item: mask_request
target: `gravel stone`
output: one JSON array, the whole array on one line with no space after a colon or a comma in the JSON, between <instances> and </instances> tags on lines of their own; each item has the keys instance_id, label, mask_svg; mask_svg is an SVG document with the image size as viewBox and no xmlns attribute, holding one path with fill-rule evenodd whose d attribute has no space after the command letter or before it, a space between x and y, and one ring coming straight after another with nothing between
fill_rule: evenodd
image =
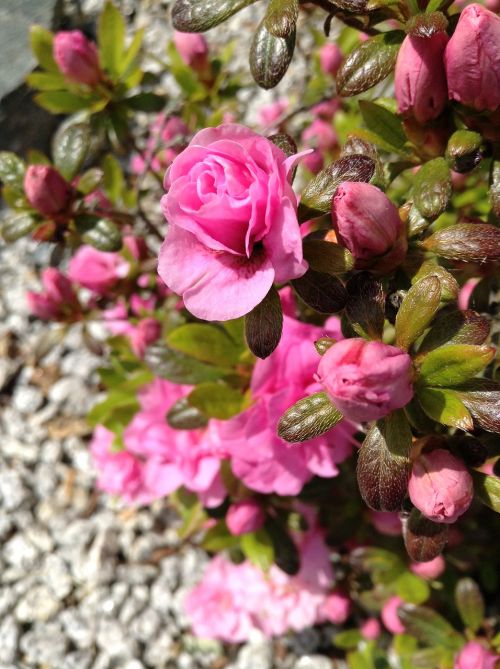
<instances>
[{"instance_id":1,"label":"gravel stone","mask_svg":"<svg viewBox=\"0 0 500 669\"><path fill-rule=\"evenodd\" d=\"M50 554L46 556L42 569L42 579L57 599L61 600L69 595L73 588L72 578L65 562L58 554Z\"/></svg>"},{"instance_id":2,"label":"gravel stone","mask_svg":"<svg viewBox=\"0 0 500 669\"><path fill-rule=\"evenodd\" d=\"M60 667L68 645L67 640L60 627L57 623L50 623L44 624L38 623L30 631L23 635L20 641L20 648L25 657L26 661L33 664L49 665L49 667Z\"/></svg>"},{"instance_id":3,"label":"gravel stone","mask_svg":"<svg viewBox=\"0 0 500 669\"><path fill-rule=\"evenodd\" d=\"M41 390L32 386L17 386L12 397L12 406L18 411L23 414L33 414L42 404L44 400Z\"/></svg>"},{"instance_id":4,"label":"gravel stone","mask_svg":"<svg viewBox=\"0 0 500 669\"><path fill-rule=\"evenodd\" d=\"M311 656L303 656L294 664L293 669L332 669L332 662L327 658L323 656L319 655L313 655Z\"/></svg>"},{"instance_id":5,"label":"gravel stone","mask_svg":"<svg viewBox=\"0 0 500 669\"><path fill-rule=\"evenodd\" d=\"M19 629L13 617L14 616L7 616L0 623L0 662L7 663L14 662L16 656L16 652L19 634Z\"/></svg>"},{"instance_id":6,"label":"gravel stone","mask_svg":"<svg viewBox=\"0 0 500 669\"><path fill-rule=\"evenodd\" d=\"M28 492L24 486L20 475L12 469L7 469L0 472L0 497L2 505L7 511L12 511L21 505L28 496Z\"/></svg>"},{"instance_id":7,"label":"gravel stone","mask_svg":"<svg viewBox=\"0 0 500 669\"><path fill-rule=\"evenodd\" d=\"M61 604L52 594L49 588L44 585L39 585L27 591L25 595L19 602L15 610L15 615L18 621L24 623L28 623L36 621L46 622L59 611Z\"/></svg>"}]
</instances>

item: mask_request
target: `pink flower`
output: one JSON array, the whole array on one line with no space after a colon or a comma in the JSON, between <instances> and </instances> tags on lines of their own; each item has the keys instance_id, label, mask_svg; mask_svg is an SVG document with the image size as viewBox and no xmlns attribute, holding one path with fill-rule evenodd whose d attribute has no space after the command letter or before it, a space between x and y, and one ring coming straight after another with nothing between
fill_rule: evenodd
<instances>
[{"instance_id":1,"label":"pink flower","mask_svg":"<svg viewBox=\"0 0 500 669\"><path fill-rule=\"evenodd\" d=\"M405 629L398 615L398 608L404 603L402 599L396 596L392 596L387 600L382 609L381 614L382 621L386 628L393 634L400 634L404 633Z\"/></svg>"},{"instance_id":2,"label":"pink flower","mask_svg":"<svg viewBox=\"0 0 500 669\"><path fill-rule=\"evenodd\" d=\"M80 247L70 261L68 267L68 276L74 282L90 290L99 295L104 295L111 289L122 279L128 275L130 267L129 263L118 253L100 251L88 245L85 245Z\"/></svg>"},{"instance_id":3,"label":"pink flower","mask_svg":"<svg viewBox=\"0 0 500 669\"><path fill-rule=\"evenodd\" d=\"M303 162L309 170L316 174L323 166L324 159L322 154L330 151L338 145L337 136L330 121L325 120L321 118L316 118L302 133L301 138L304 144L310 147L314 147L314 151L303 158Z\"/></svg>"},{"instance_id":4,"label":"pink flower","mask_svg":"<svg viewBox=\"0 0 500 669\"><path fill-rule=\"evenodd\" d=\"M53 55L59 69L69 80L90 86L95 86L102 78L102 73L100 69L99 62L98 52L95 44L87 39L81 31L77 30L60 32L55 35L53 46Z\"/></svg>"},{"instance_id":5,"label":"pink flower","mask_svg":"<svg viewBox=\"0 0 500 669\"><path fill-rule=\"evenodd\" d=\"M158 271L163 280L173 291L182 296L187 309L199 318L207 320L227 320L237 318L249 312L263 300L274 282L282 283L303 275L308 265L303 259L301 237L296 214L297 199L286 176L295 158L288 158L271 142L242 126L229 124L203 130L196 134L186 150L177 157L165 175L165 186L169 191L162 199L162 208L170 227L160 253Z\"/></svg>"},{"instance_id":6,"label":"pink flower","mask_svg":"<svg viewBox=\"0 0 500 669\"><path fill-rule=\"evenodd\" d=\"M343 182L338 188L332 204L332 223L339 240L353 255L364 266L367 262L382 256L382 265L384 272L388 272L395 268L405 257L407 245L403 234L403 225L396 207L382 191L371 184L358 182Z\"/></svg>"},{"instance_id":7,"label":"pink flower","mask_svg":"<svg viewBox=\"0 0 500 669\"><path fill-rule=\"evenodd\" d=\"M399 112L405 114L412 114L419 123L425 123L438 117L445 108L447 101L447 87L443 56L448 39L446 33L440 31L429 37L422 37L407 35L404 40L399 51L395 71L395 92Z\"/></svg>"},{"instance_id":8,"label":"pink flower","mask_svg":"<svg viewBox=\"0 0 500 669\"><path fill-rule=\"evenodd\" d=\"M410 500L426 517L436 522L449 523L454 523L469 507L473 498L473 482L472 478L463 462L444 449L437 449L429 453L423 453L414 462L408 488Z\"/></svg>"},{"instance_id":9,"label":"pink flower","mask_svg":"<svg viewBox=\"0 0 500 669\"><path fill-rule=\"evenodd\" d=\"M173 40L176 48L183 62L194 70L198 72L206 70L208 63L208 45L206 39L200 33L185 33L174 30L174 35Z\"/></svg>"},{"instance_id":10,"label":"pink flower","mask_svg":"<svg viewBox=\"0 0 500 669\"><path fill-rule=\"evenodd\" d=\"M237 536L245 533L254 532L263 526L265 519L265 513L260 504L256 501L252 499L248 499L231 504L227 512L226 519L226 523L230 533Z\"/></svg>"},{"instance_id":11,"label":"pink flower","mask_svg":"<svg viewBox=\"0 0 500 669\"><path fill-rule=\"evenodd\" d=\"M263 105L259 110L259 125L266 127L274 127L276 122L284 113L287 109L289 105L288 99L284 98L273 102L267 105Z\"/></svg>"},{"instance_id":12,"label":"pink flower","mask_svg":"<svg viewBox=\"0 0 500 669\"><path fill-rule=\"evenodd\" d=\"M131 168L134 173L139 174L143 173L148 163L151 169L158 171L166 168L185 147L186 144L185 139L189 134L189 130L183 121L178 116L172 116L168 118L163 114L159 114L151 126L145 150L143 154L135 154L131 160Z\"/></svg>"},{"instance_id":13,"label":"pink flower","mask_svg":"<svg viewBox=\"0 0 500 669\"><path fill-rule=\"evenodd\" d=\"M500 655L495 655L478 642L474 641L470 641L464 646L455 660L454 669L495 669L497 660L500 659Z\"/></svg>"},{"instance_id":14,"label":"pink flower","mask_svg":"<svg viewBox=\"0 0 500 669\"><path fill-rule=\"evenodd\" d=\"M357 422L376 420L407 404L413 396L412 379L412 365L410 356L398 348L376 341L367 341L361 338L353 338L337 342L326 351L319 364L317 378L330 396L333 402L347 419Z\"/></svg>"},{"instance_id":15,"label":"pink flower","mask_svg":"<svg viewBox=\"0 0 500 669\"><path fill-rule=\"evenodd\" d=\"M370 509L369 512L370 519L376 530L382 534L389 536L400 536L402 533L402 525L398 512L388 512L378 511Z\"/></svg>"},{"instance_id":16,"label":"pink flower","mask_svg":"<svg viewBox=\"0 0 500 669\"><path fill-rule=\"evenodd\" d=\"M78 315L80 311L78 299L70 282L59 270L50 267L43 270L41 276L43 288L43 292L39 293L31 292L27 292L27 299L30 310L39 318L46 320L65 320L73 318Z\"/></svg>"},{"instance_id":17,"label":"pink flower","mask_svg":"<svg viewBox=\"0 0 500 669\"><path fill-rule=\"evenodd\" d=\"M351 601L348 596L340 592L331 592L326 598L321 608L321 615L325 620L338 625L343 624L349 616L351 608Z\"/></svg>"},{"instance_id":18,"label":"pink flower","mask_svg":"<svg viewBox=\"0 0 500 669\"><path fill-rule=\"evenodd\" d=\"M379 621L375 618L370 618L363 622L360 628L360 632L363 637L368 640L376 640L380 636L381 632L381 627Z\"/></svg>"},{"instance_id":19,"label":"pink flower","mask_svg":"<svg viewBox=\"0 0 500 669\"><path fill-rule=\"evenodd\" d=\"M425 579L436 579L445 571L446 565L444 558L440 555L431 560L426 562L417 562L411 563L410 568L413 573Z\"/></svg>"},{"instance_id":20,"label":"pink flower","mask_svg":"<svg viewBox=\"0 0 500 669\"><path fill-rule=\"evenodd\" d=\"M161 331L161 324L154 318L149 317L139 321L137 325L133 329L129 336L132 349L136 356L140 358L143 358L148 346L154 342L160 337Z\"/></svg>"},{"instance_id":21,"label":"pink flower","mask_svg":"<svg viewBox=\"0 0 500 669\"><path fill-rule=\"evenodd\" d=\"M325 74L329 74L334 77L335 76L343 58L342 53L338 46L333 43L329 42L322 46L319 52L320 64L321 69Z\"/></svg>"},{"instance_id":22,"label":"pink flower","mask_svg":"<svg viewBox=\"0 0 500 669\"><path fill-rule=\"evenodd\" d=\"M500 50L498 46L500 39L500 17L479 4L475 3L466 7L462 12L455 30L446 48L444 56L449 97L467 106L473 107L478 110L494 110L500 105Z\"/></svg>"},{"instance_id":23,"label":"pink flower","mask_svg":"<svg viewBox=\"0 0 500 669\"><path fill-rule=\"evenodd\" d=\"M24 179L24 190L29 204L41 214L45 216L52 217L65 212L71 202L73 190L69 183L61 176L57 170L48 165L29 165L26 171Z\"/></svg>"},{"instance_id":24,"label":"pink flower","mask_svg":"<svg viewBox=\"0 0 500 669\"><path fill-rule=\"evenodd\" d=\"M476 285L479 283L480 279L478 278L471 278L464 283L459 292L457 303L458 308L462 310L467 310L469 307L469 303Z\"/></svg>"}]
</instances>

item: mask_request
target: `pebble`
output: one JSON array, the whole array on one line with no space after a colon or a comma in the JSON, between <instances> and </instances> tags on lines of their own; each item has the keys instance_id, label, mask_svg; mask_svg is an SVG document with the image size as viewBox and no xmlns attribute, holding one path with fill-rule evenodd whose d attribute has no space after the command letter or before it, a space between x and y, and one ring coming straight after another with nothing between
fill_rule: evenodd
<instances>
[{"instance_id":1,"label":"pebble","mask_svg":"<svg viewBox=\"0 0 500 669\"><path fill-rule=\"evenodd\" d=\"M303 656L293 665L293 669L332 669L332 664L331 660L323 656L319 655L313 655L311 656Z\"/></svg>"},{"instance_id":2,"label":"pebble","mask_svg":"<svg viewBox=\"0 0 500 669\"><path fill-rule=\"evenodd\" d=\"M28 492L25 487L19 474L12 469L6 469L0 472L0 497L2 505L6 511L12 511L21 505L28 496Z\"/></svg>"},{"instance_id":3,"label":"pebble","mask_svg":"<svg viewBox=\"0 0 500 669\"><path fill-rule=\"evenodd\" d=\"M12 406L18 411L23 414L33 414L42 404L44 400L43 394L40 389L33 386L17 386L12 397Z\"/></svg>"},{"instance_id":4,"label":"pebble","mask_svg":"<svg viewBox=\"0 0 500 669\"><path fill-rule=\"evenodd\" d=\"M61 660L64 656L68 645L68 641L61 628L57 623L52 622L44 624L39 623L34 625L32 629L21 637L20 644L20 650L24 654L26 661L36 665L49 665L49 667L59 667Z\"/></svg>"},{"instance_id":5,"label":"pebble","mask_svg":"<svg viewBox=\"0 0 500 669\"><path fill-rule=\"evenodd\" d=\"M16 652L19 634L19 629L15 621L13 616L7 616L0 623L0 662L7 663L14 662L16 656Z\"/></svg>"},{"instance_id":6,"label":"pebble","mask_svg":"<svg viewBox=\"0 0 500 669\"><path fill-rule=\"evenodd\" d=\"M55 598L49 588L44 585L39 585L29 590L19 602L15 610L15 614L16 618L19 622L26 623L37 621L47 621L55 615L61 607L61 603Z\"/></svg>"},{"instance_id":7,"label":"pebble","mask_svg":"<svg viewBox=\"0 0 500 669\"><path fill-rule=\"evenodd\" d=\"M45 559L41 572L42 580L49 588L55 597L59 600L63 600L69 595L73 588L73 584L71 576L65 561L58 554L48 554Z\"/></svg>"}]
</instances>

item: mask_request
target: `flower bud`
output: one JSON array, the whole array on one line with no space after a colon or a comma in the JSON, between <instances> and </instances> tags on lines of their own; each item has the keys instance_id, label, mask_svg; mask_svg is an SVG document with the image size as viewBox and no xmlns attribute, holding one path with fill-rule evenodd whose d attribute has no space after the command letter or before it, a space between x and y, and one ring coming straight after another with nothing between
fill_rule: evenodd
<instances>
[{"instance_id":1,"label":"flower bud","mask_svg":"<svg viewBox=\"0 0 500 669\"><path fill-rule=\"evenodd\" d=\"M173 40L176 48L180 56L184 63L195 71L201 73L205 73L208 65L208 45L205 38L200 33L187 33L176 31L175 30Z\"/></svg>"},{"instance_id":2,"label":"flower bud","mask_svg":"<svg viewBox=\"0 0 500 669\"><path fill-rule=\"evenodd\" d=\"M398 615L398 607L405 603L399 596L391 596L384 605L381 612L381 616L384 626L393 634L401 634L406 630Z\"/></svg>"},{"instance_id":3,"label":"flower bud","mask_svg":"<svg viewBox=\"0 0 500 669\"><path fill-rule=\"evenodd\" d=\"M493 111L500 105L500 50L497 46L500 42L500 17L479 4L475 3L466 7L462 12L455 30L446 47L444 56L449 98L480 111L487 109Z\"/></svg>"},{"instance_id":4,"label":"flower bud","mask_svg":"<svg viewBox=\"0 0 500 669\"><path fill-rule=\"evenodd\" d=\"M403 234L403 225L396 207L380 189L368 183L345 181L337 188L332 207L332 223L338 238L343 245L349 249L358 262L358 268L368 267L367 261L372 261L384 255L383 262L384 271L389 271L398 265L404 258L407 246Z\"/></svg>"},{"instance_id":5,"label":"flower bud","mask_svg":"<svg viewBox=\"0 0 500 669\"><path fill-rule=\"evenodd\" d=\"M343 58L341 50L339 48L336 44L329 42L324 45L319 51L320 65L322 72L326 74L329 74L333 77L335 77Z\"/></svg>"},{"instance_id":6,"label":"flower bud","mask_svg":"<svg viewBox=\"0 0 500 669\"><path fill-rule=\"evenodd\" d=\"M428 37L422 37L407 35L402 44L397 57L395 72L395 93L400 113L413 115L418 122L425 123L440 116L447 102L447 88L445 71L443 61L443 55L448 39L445 32L439 31Z\"/></svg>"},{"instance_id":7,"label":"flower bud","mask_svg":"<svg viewBox=\"0 0 500 669\"><path fill-rule=\"evenodd\" d=\"M444 449L437 449L429 453L423 453L414 462L408 488L409 496L414 506L418 508L424 516L436 522L447 523L454 523L469 507L473 498L473 480L463 462Z\"/></svg>"},{"instance_id":8,"label":"flower bud","mask_svg":"<svg viewBox=\"0 0 500 669\"><path fill-rule=\"evenodd\" d=\"M78 299L68 278L55 268L49 267L43 271L41 276L43 291L39 293L31 292L27 292L27 299L29 307L32 313L42 320L65 320L76 315L79 311L79 306Z\"/></svg>"},{"instance_id":9,"label":"flower bud","mask_svg":"<svg viewBox=\"0 0 500 669\"><path fill-rule=\"evenodd\" d=\"M94 86L102 79L102 73L99 64L98 52L95 44L87 39L81 31L77 30L65 31L57 33L54 39L53 50L54 59L61 72L70 80L74 82L90 86Z\"/></svg>"},{"instance_id":10,"label":"flower bud","mask_svg":"<svg viewBox=\"0 0 500 669\"><path fill-rule=\"evenodd\" d=\"M230 533L236 536L255 531L261 528L265 519L265 514L261 506L254 500L249 499L236 502L229 507L226 517L226 523Z\"/></svg>"},{"instance_id":11,"label":"flower bud","mask_svg":"<svg viewBox=\"0 0 500 669\"><path fill-rule=\"evenodd\" d=\"M376 640L380 636L381 632L381 627L379 621L375 618L370 618L362 623L359 631L364 638L368 640Z\"/></svg>"},{"instance_id":12,"label":"flower bud","mask_svg":"<svg viewBox=\"0 0 500 669\"><path fill-rule=\"evenodd\" d=\"M439 577L444 572L446 565L444 558L440 555L439 555L429 561L423 562L415 562L410 565L410 568L413 573L425 579L434 579Z\"/></svg>"},{"instance_id":13,"label":"flower bud","mask_svg":"<svg viewBox=\"0 0 500 669\"><path fill-rule=\"evenodd\" d=\"M24 188L26 196L30 205L40 213L45 216L53 216L62 213L67 207L70 201L72 194L72 188L59 173L59 172L52 167L47 165L30 165L26 172L24 180Z\"/></svg>"},{"instance_id":14,"label":"flower bud","mask_svg":"<svg viewBox=\"0 0 500 669\"><path fill-rule=\"evenodd\" d=\"M347 619L349 615L351 607L351 602L348 596L340 592L333 592L327 596L321 608L321 618L338 625L343 624Z\"/></svg>"},{"instance_id":15,"label":"flower bud","mask_svg":"<svg viewBox=\"0 0 500 669\"><path fill-rule=\"evenodd\" d=\"M413 396L412 381L412 365L410 356L398 348L376 341L367 341L361 338L352 338L340 341L331 346L322 357L318 367L317 380L322 384L335 405L348 419L357 422L376 420L407 404Z\"/></svg>"},{"instance_id":16,"label":"flower bud","mask_svg":"<svg viewBox=\"0 0 500 669\"><path fill-rule=\"evenodd\" d=\"M482 158L482 138L480 134L469 130L457 130L449 139L446 151L446 158L452 170L461 174L469 172L477 166Z\"/></svg>"},{"instance_id":17,"label":"flower bud","mask_svg":"<svg viewBox=\"0 0 500 669\"><path fill-rule=\"evenodd\" d=\"M455 660L454 669L494 669L497 661L500 657L492 653L479 643L475 641L470 641L464 646Z\"/></svg>"}]
</instances>

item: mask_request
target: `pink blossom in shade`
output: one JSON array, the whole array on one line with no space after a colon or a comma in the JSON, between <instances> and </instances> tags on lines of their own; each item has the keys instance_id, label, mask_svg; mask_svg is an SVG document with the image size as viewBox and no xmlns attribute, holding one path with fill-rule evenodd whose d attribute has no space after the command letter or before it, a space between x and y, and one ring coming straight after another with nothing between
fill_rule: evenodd
<instances>
[{"instance_id":1,"label":"pink blossom in shade","mask_svg":"<svg viewBox=\"0 0 500 669\"><path fill-rule=\"evenodd\" d=\"M240 125L231 124L203 130L196 134L189 145L174 161L165 176L166 195L161 200L163 212L169 224L167 235L160 252L158 272L169 288L182 297L187 309L199 318L206 320L227 320L237 318L249 312L264 299L274 282L282 283L303 275L307 268L302 253L302 243L296 212L297 201L288 179L288 173L297 157L286 158L284 153L267 139Z\"/></svg>"},{"instance_id":2,"label":"pink blossom in shade","mask_svg":"<svg viewBox=\"0 0 500 669\"><path fill-rule=\"evenodd\" d=\"M267 128L271 127L275 127L276 121L285 113L289 106L289 100L284 98L260 107L258 114L259 120L259 125Z\"/></svg>"},{"instance_id":3,"label":"pink blossom in shade","mask_svg":"<svg viewBox=\"0 0 500 669\"><path fill-rule=\"evenodd\" d=\"M343 57L341 50L336 44L330 42L322 46L319 52L320 64L321 69L325 74L329 74L334 77L341 64Z\"/></svg>"},{"instance_id":4,"label":"pink blossom in shade","mask_svg":"<svg viewBox=\"0 0 500 669\"><path fill-rule=\"evenodd\" d=\"M428 518L436 522L453 523L467 510L472 501L474 492L472 478L465 464L445 449L437 449L429 453L423 453L414 461L409 483L408 491L411 502Z\"/></svg>"},{"instance_id":5,"label":"pink blossom in shade","mask_svg":"<svg viewBox=\"0 0 500 669\"><path fill-rule=\"evenodd\" d=\"M382 621L387 630L393 634L400 634L404 633L405 629L398 615L398 608L404 603L402 599L397 596L392 596L387 600L382 609L381 616Z\"/></svg>"},{"instance_id":6,"label":"pink blossom in shade","mask_svg":"<svg viewBox=\"0 0 500 669\"><path fill-rule=\"evenodd\" d=\"M267 586L262 572L247 562L235 565L220 555L212 559L201 581L186 597L184 607L187 615L191 622L193 634L203 638L219 639L231 643L244 642L257 627L255 615L260 601L267 596Z\"/></svg>"},{"instance_id":7,"label":"pink blossom in shade","mask_svg":"<svg viewBox=\"0 0 500 669\"><path fill-rule=\"evenodd\" d=\"M31 292L27 292L27 301L31 312L39 318L43 320L65 320L74 318L79 314L80 308L77 296L70 281L58 269L49 267L42 271L41 278L43 290L39 293Z\"/></svg>"},{"instance_id":8,"label":"pink blossom in shade","mask_svg":"<svg viewBox=\"0 0 500 669\"><path fill-rule=\"evenodd\" d=\"M382 190L371 184L359 182L343 182L337 189L332 205L332 224L340 243L346 247L358 261L370 261L382 256L385 270L389 271L398 265L405 257L407 245L403 235L403 225L396 207Z\"/></svg>"},{"instance_id":9,"label":"pink blossom in shade","mask_svg":"<svg viewBox=\"0 0 500 669\"><path fill-rule=\"evenodd\" d=\"M410 564L411 571L418 576L427 579L437 579L445 571L446 565L444 558L440 554L431 560L426 562L415 562Z\"/></svg>"},{"instance_id":10,"label":"pink blossom in shade","mask_svg":"<svg viewBox=\"0 0 500 669\"><path fill-rule=\"evenodd\" d=\"M495 654L486 648L480 643L476 641L469 641L462 649L456 658L454 664L454 669L495 669L497 665L498 660L500 660L500 655Z\"/></svg>"},{"instance_id":11,"label":"pink blossom in shade","mask_svg":"<svg viewBox=\"0 0 500 669\"><path fill-rule=\"evenodd\" d=\"M230 505L226 515L226 523L230 533L236 536L255 531L261 528L265 520L265 513L262 507L256 500L250 499L236 502Z\"/></svg>"},{"instance_id":12,"label":"pink blossom in shade","mask_svg":"<svg viewBox=\"0 0 500 669\"><path fill-rule=\"evenodd\" d=\"M30 165L27 169L24 178L24 189L26 197L30 205L41 214L48 217L56 216L65 212L71 202L73 194L73 190L71 186L59 173L56 169L48 165Z\"/></svg>"},{"instance_id":13,"label":"pink blossom in shade","mask_svg":"<svg viewBox=\"0 0 500 669\"><path fill-rule=\"evenodd\" d=\"M196 71L205 70L208 63L208 45L206 39L200 33L187 33L174 31L173 41L176 48L184 63Z\"/></svg>"},{"instance_id":14,"label":"pink blossom in shade","mask_svg":"<svg viewBox=\"0 0 500 669\"><path fill-rule=\"evenodd\" d=\"M375 640L380 637L381 631L381 626L377 618L370 618L364 621L360 627L360 632L363 637L368 640Z\"/></svg>"},{"instance_id":15,"label":"pink blossom in shade","mask_svg":"<svg viewBox=\"0 0 500 669\"><path fill-rule=\"evenodd\" d=\"M331 100L319 103L311 108L311 111L314 116L326 120L332 120L335 114L339 111L340 107L340 103L338 98L333 98Z\"/></svg>"},{"instance_id":16,"label":"pink blossom in shade","mask_svg":"<svg viewBox=\"0 0 500 669\"><path fill-rule=\"evenodd\" d=\"M91 86L95 86L102 78L102 73L100 69L98 52L95 43L89 41L81 31L77 30L59 32L55 35L53 43L53 55L57 65L60 70L70 81Z\"/></svg>"},{"instance_id":17,"label":"pink blossom in shade","mask_svg":"<svg viewBox=\"0 0 500 669\"><path fill-rule=\"evenodd\" d=\"M316 173L323 167L324 159L324 153L330 151L338 145L337 136L330 121L325 120L321 118L316 118L302 133L301 138L304 144L310 147L314 147L314 151L303 158L303 163L311 172Z\"/></svg>"},{"instance_id":18,"label":"pink blossom in shade","mask_svg":"<svg viewBox=\"0 0 500 669\"><path fill-rule=\"evenodd\" d=\"M402 533L402 524L398 512L383 512L370 509L369 514L370 519L376 530L382 534L389 536L400 536Z\"/></svg>"},{"instance_id":19,"label":"pink blossom in shade","mask_svg":"<svg viewBox=\"0 0 500 669\"><path fill-rule=\"evenodd\" d=\"M88 245L85 245L80 247L70 261L68 267L68 277L75 283L87 288L98 295L105 295L122 279L128 275L130 267L129 263L118 253L100 251Z\"/></svg>"},{"instance_id":20,"label":"pink blossom in shade","mask_svg":"<svg viewBox=\"0 0 500 669\"><path fill-rule=\"evenodd\" d=\"M406 36L400 48L397 59L395 71L395 94L398 105L398 112L405 114L411 114L420 123L425 123L438 117L442 112L447 104L448 94L443 57L448 38L445 32L439 31L428 37L421 37L410 35Z\"/></svg>"},{"instance_id":21,"label":"pink blossom in shade","mask_svg":"<svg viewBox=\"0 0 500 669\"><path fill-rule=\"evenodd\" d=\"M321 608L320 614L323 619L337 625L343 624L349 616L351 609L351 600L347 595L339 591L328 594Z\"/></svg>"},{"instance_id":22,"label":"pink blossom in shade","mask_svg":"<svg viewBox=\"0 0 500 669\"><path fill-rule=\"evenodd\" d=\"M468 280L467 280L461 288L459 292L457 303L459 309L463 310L467 310L469 307L470 300L476 285L480 282L480 278L473 278Z\"/></svg>"},{"instance_id":23,"label":"pink blossom in shade","mask_svg":"<svg viewBox=\"0 0 500 669\"><path fill-rule=\"evenodd\" d=\"M479 4L475 3L466 7L462 12L455 30L448 43L444 56L449 98L480 111L487 110L494 111L500 104L500 50L498 46L500 42L500 17Z\"/></svg>"},{"instance_id":24,"label":"pink blossom in shade","mask_svg":"<svg viewBox=\"0 0 500 669\"><path fill-rule=\"evenodd\" d=\"M412 364L410 356L398 348L376 341L367 341L361 338L353 338L337 342L326 351L319 362L317 379L322 385L334 403L347 419L357 422L376 420L407 404L413 396L412 379Z\"/></svg>"}]
</instances>

